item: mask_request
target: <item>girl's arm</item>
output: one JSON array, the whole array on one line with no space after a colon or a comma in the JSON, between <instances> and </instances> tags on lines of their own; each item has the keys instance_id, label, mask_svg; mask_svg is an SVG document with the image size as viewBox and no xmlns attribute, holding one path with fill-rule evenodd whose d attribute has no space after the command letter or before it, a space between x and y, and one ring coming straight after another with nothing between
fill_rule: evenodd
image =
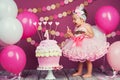
<instances>
[{"instance_id":1,"label":"girl's arm","mask_svg":"<svg viewBox=\"0 0 120 80\"><path fill-rule=\"evenodd\" d=\"M85 34L91 38L94 37L94 33L92 27L90 25L86 25L85 27L87 31L86 32Z\"/></svg>"}]
</instances>

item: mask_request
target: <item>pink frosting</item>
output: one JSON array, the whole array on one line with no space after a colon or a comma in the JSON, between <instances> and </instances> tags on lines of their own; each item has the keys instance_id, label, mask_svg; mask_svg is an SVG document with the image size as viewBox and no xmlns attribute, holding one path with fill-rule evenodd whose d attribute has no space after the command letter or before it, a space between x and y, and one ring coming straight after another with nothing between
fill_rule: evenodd
<instances>
[{"instance_id":1,"label":"pink frosting","mask_svg":"<svg viewBox=\"0 0 120 80\"><path fill-rule=\"evenodd\" d=\"M39 69L43 69L42 70L51 68L56 67L60 66L59 65L59 63L60 57L58 55L57 57L53 56L54 57L39 57L38 59Z\"/></svg>"}]
</instances>

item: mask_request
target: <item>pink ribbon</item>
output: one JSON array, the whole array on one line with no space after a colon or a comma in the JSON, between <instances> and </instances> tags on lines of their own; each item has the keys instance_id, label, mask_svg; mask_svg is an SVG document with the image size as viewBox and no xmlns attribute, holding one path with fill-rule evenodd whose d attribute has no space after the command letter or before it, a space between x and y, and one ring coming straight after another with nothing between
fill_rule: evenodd
<instances>
[{"instance_id":1,"label":"pink ribbon","mask_svg":"<svg viewBox=\"0 0 120 80\"><path fill-rule=\"evenodd\" d=\"M81 43L84 38L84 35L76 37L73 38L74 42L73 47L76 46L81 46Z\"/></svg>"}]
</instances>

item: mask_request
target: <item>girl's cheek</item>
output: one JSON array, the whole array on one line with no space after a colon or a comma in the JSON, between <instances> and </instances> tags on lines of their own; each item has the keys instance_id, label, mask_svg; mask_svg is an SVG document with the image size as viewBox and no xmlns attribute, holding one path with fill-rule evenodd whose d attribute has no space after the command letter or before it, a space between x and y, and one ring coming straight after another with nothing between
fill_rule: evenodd
<instances>
[{"instance_id":1,"label":"girl's cheek","mask_svg":"<svg viewBox=\"0 0 120 80\"><path fill-rule=\"evenodd\" d=\"M73 20L74 23L77 21Z\"/></svg>"}]
</instances>

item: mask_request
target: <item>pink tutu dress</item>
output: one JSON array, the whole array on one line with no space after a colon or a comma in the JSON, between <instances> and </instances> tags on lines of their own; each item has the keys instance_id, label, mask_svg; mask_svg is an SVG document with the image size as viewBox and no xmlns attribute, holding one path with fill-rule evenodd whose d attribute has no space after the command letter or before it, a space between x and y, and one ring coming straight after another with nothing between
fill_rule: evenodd
<instances>
[{"instance_id":1,"label":"pink tutu dress","mask_svg":"<svg viewBox=\"0 0 120 80\"><path fill-rule=\"evenodd\" d=\"M86 28L83 26L87 26L89 24L86 24L80 27L75 29L75 32L74 37L69 39L65 41L65 45L62 49L63 53L63 55L68 58L70 59L68 60L77 61L83 62L87 60L91 61L95 61L95 60L100 58L104 56L107 52L107 48L109 47L109 43L107 41L106 43L106 38L105 34L104 34L97 29L98 28L92 27L94 32L94 36L93 38L89 38L88 36L83 35L83 33L81 33L86 31Z\"/></svg>"}]
</instances>

